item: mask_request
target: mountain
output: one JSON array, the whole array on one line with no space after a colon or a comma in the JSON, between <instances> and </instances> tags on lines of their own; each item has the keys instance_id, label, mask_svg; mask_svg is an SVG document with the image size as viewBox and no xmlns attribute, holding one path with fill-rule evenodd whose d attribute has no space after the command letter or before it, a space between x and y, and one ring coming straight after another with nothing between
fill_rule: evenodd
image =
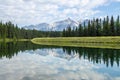
<instances>
[{"instance_id":1,"label":"mountain","mask_svg":"<svg viewBox=\"0 0 120 80\"><path fill-rule=\"evenodd\" d=\"M59 21L55 22L51 24L46 23L42 23L35 25L24 26L25 29L34 29L44 31L52 31L50 30L55 31L62 31L62 30L67 28L69 25L71 28L76 27L79 25L79 22L77 22L69 18L61 21Z\"/></svg>"},{"instance_id":2,"label":"mountain","mask_svg":"<svg viewBox=\"0 0 120 80\"><path fill-rule=\"evenodd\" d=\"M26 26L23 28L28 29L32 30L32 29L45 31L49 31L50 29L50 25L46 23L39 23L41 24L33 25Z\"/></svg>"},{"instance_id":3,"label":"mountain","mask_svg":"<svg viewBox=\"0 0 120 80\"><path fill-rule=\"evenodd\" d=\"M71 28L76 27L80 24L79 23L69 18L68 19L61 21L56 22L52 24L53 30L57 30L62 31L62 30L67 28L69 25Z\"/></svg>"}]
</instances>

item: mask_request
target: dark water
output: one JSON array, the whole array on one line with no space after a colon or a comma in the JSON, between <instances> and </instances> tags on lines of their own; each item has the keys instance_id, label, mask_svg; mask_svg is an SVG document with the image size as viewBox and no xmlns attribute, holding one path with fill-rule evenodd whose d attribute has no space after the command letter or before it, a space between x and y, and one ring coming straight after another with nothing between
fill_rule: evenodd
<instances>
[{"instance_id":1,"label":"dark water","mask_svg":"<svg viewBox=\"0 0 120 80\"><path fill-rule=\"evenodd\" d=\"M83 48L75 47L77 48L71 47L61 47L49 46L37 45L33 44L30 42L19 42L15 43L0 43L0 80L120 80L120 65L119 67L120 61L120 50L108 49L99 49L87 48Z\"/></svg>"}]
</instances>

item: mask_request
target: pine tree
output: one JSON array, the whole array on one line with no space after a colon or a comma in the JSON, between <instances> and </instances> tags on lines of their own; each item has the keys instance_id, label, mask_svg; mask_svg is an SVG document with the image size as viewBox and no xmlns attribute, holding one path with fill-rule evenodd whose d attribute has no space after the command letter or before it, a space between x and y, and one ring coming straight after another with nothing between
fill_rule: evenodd
<instances>
[{"instance_id":1,"label":"pine tree","mask_svg":"<svg viewBox=\"0 0 120 80\"><path fill-rule=\"evenodd\" d=\"M103 24L103 28L102 33L103 31L103 36L106 36L107 34L106 29L107 31L106 22L105 18L104 17Z\"/></svg>"},{"instance_id":2,"label":"pine tree","mask_svg":"<svg viewBox=\"0 0 120 80\"><path fill-rule=\"evenodd\" d=\"M68 28L68 37L71 37L72 36L71 32L72 32L70 25Z\"/></svg>"},{"instance_id":3,"label":"pine tree","mask_svg":"<svg viewBox=\"0 0 120 80\"><path fill-rule=\"evenodd\" d=\"M78 37L79 35L78 28L76 26L75 31L75 37Z\"/></svg>"},{"instance_id":4,"label":"pine tree","mask_svg":"<svg viewBox=\"0 0 120 80\"><path fill-rule=\"evenodd\" d=\"M62 36L65 37L66 37L66 33L65 29L63 29Z\"/></svg>"},{"instance_id":5,"label":"pine tree","mask_svg":"<svg viewBox=\"0 0 120 80\"><path fill-rule=\"evenodd\" d=\"M83 36L83 28L81 24L79 24L78 31L79 37Z\"/></svg>"},{"instance_id":6,"label":"pine tree","mask_svg":"<svg viewBox=\"0 0 120 80\"><path fill-rule=\"evenodd\" d=\"M75 32L75 28L74 26L71 32L71 36L74 37L75 37L76 33Z\"/></svg>"},{"instance_id":7,"label":"pine tree","mask_svg":"<svg viewBox=\"0 0 120 80\"><path fill-rule=\"evenodd\" d=\"M115 35L115 31L114 20L114 19L112 15L110 22L110 33L111 31L110 36L114 36Z\"/></svg>"},{"instance_id":8,"label":"pine tree","mask_svg":"<svg viewBox=\"0 0 120 80\"><path fill-rule=\"evenodd\" d=\"M91 24L89 19L88 24L88 36L91 36Z\"/></svg>"},{"instance_id":9,"label":"pine tree","mask_svg":"<svg viewBox=\"0 0 120 80\"><path fill-rule=\"evenodd\" d=\"M109 17L107 15L106 20L104 17L103 24L103 35L105 36L109 36L111 34L110 29L109 21Z\"/></svg>"},{"instance_id":10,"label":"pine tree","mask_svg":"<svg viewBox=\"0 0 120 80\"><path fill-rule=\"evenodd\" d=\"M93 19L92 24L91 31L92 29L91 33L91 36L96 36L96 32L95 21Z\"/></svg>"},{"instance_id":11,"label":"pine tree","mask_svg":"<svg viewBox=\"0 0 120 80\"><path fill-rule=\"evenodd\" d=\"M96 19L96 36L100 36L101 34L101 26L99 20L100 19Z\"/></svg>"},{"instance_id":12,"label":"pine tree","mask_svg":"<svg viewBox=\"0 0 120 80\"><path fill-rule=\"evenodd\" d=\"M116 35L120 36L120 23L119 16L117 17L116 26Z\"/></svg>"}]
</instances>

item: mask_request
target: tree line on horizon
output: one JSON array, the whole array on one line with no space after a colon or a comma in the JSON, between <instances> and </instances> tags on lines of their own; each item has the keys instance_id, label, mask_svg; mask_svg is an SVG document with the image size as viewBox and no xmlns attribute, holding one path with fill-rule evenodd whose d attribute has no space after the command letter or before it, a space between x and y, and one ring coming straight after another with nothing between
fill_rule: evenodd
<instances>
[{"instance_id":1,"label":"tree line on horizon","mask_svg":"<svg viewBox=\"0 0 120 80\"><path fill-rule=\"evenodd\" d=\"M91 20L90 21L89 19L87 23L84 22L84 24L79 24L79 26L77 27L71 28L71 26L69 26L65 29L62 31L41 31L33 29L33 30L26 29L22 28L20 28L16 25L15 25L11 22L10 21L5 23L4 24L1 20L0 25L0 39L1 39L5 40L6 38L11 39L30 39L38 37L75 37L90 36L120 36L120 22L119 15L115 21L113 16L111 16L111 18L108 17L108 16L106 17L102 20L103 19L97 19L99 18Z\"/></svg>"},{"instance_id":2,"label":"tree line on horizon","mask_svg":"<svg viewBox=\"0 0 120 80\"><path fill-rule=\"evenodd\" d=\"M60 32L58 31L39 31L34 29L32 30L28 30L23 28L19 28L18 26L13 24L13 23L9 21L10 22L3 23L1 20L0 25L0 39L1 39L5 40L6 38L11 39L17 39L15 40L20 39L30 39L38 37L56 37L60 35Z\"/></svg>"},{"instance_id":3,"label":"tree line on horizon","mask_svg":"<svg viewBox=\"0 0 120 80\"><path fill-rule=\"evenodd\" d=\"M75 37L90 36L120 36L120 24L119 15L115 21L113 16L110 17L112 18L107 17L109 16L106 17L102 20L103 19L99 19L97 18L92 20L88 20L87 25L84 21L84 24L79 24L79 26L78 27L74 27L72 30L71 26L69 26L65 29L62 31L62 36L65 37Z\"/></svg>"}]
</instances>

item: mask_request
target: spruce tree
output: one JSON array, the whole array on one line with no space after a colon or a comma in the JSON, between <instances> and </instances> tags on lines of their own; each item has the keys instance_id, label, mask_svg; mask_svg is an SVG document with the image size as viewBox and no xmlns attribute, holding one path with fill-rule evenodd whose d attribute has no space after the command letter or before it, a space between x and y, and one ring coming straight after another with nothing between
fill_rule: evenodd
<instances>
[{"instance_id":1,"label":"spruce tree","mask_svg":"<svg viewBox=\"0 0 120 80\"><path fill-rule=\"evenodd\" d=\"M79 24L78 32L79 36L79 37L83 36L83 28L81 24Z\"/></svg>"},{"instance_id":2,"label":"spruce tree","mask_svg":"<svg viewBox=\"0 0 120 80\"><path fill-rule=\"evenodd\" d=\"M91 27L92 25L91 30L92 30L91 33L92 35L90 36L96 36L96 32L95 21L93 19L92 23Z\"/></svg>"},{"instance_id":3,"label":"spruce tree","mask_svg":"<svg viewBox=\"0 0 120 80\"><path fill-rule=\"evenodd\" d=\"M112 15L110 22L110 36L114 36L115 35L115 31L114 20L113 16Z\"/></svg>"},{"instance_id":4,"label":"spruce tree","mask_svg":"<svg viewBox=\"0 0 120 80\"><path fill-rule=\"evenodd\" d=\"M96 36L100 36L101 34L101 27L98 17L96 20Z\"/></svg>"},{"instance_id":5,"label":"spruce tree","mask_svg":"<svg viewBox=\"0 0 120 80\"><path fill-rule=\"evenodd\" d=\"M66 33L64 28L63 30L62 35L64 37L66 37Z\"/></svg>"},{"instance_id":6,"label":"spruce tree","mask_svg":"<svg viewBox=\"0 0 120 80\"><path fill-rule=\"evenodd\" d=\"M116 35L120 36L120 23L119 16L117 17L116 26Z\"/></svg>"},{"instance_id":7,"label":"spruce tree","mask_svg":"<svg viewBox=\"0 0 120 80\"><path fill-rule=\"evenodd\" d=\"M88 24L88 36L91 36L91 24L89 19Z\"/></svg>"}]
</instances>

